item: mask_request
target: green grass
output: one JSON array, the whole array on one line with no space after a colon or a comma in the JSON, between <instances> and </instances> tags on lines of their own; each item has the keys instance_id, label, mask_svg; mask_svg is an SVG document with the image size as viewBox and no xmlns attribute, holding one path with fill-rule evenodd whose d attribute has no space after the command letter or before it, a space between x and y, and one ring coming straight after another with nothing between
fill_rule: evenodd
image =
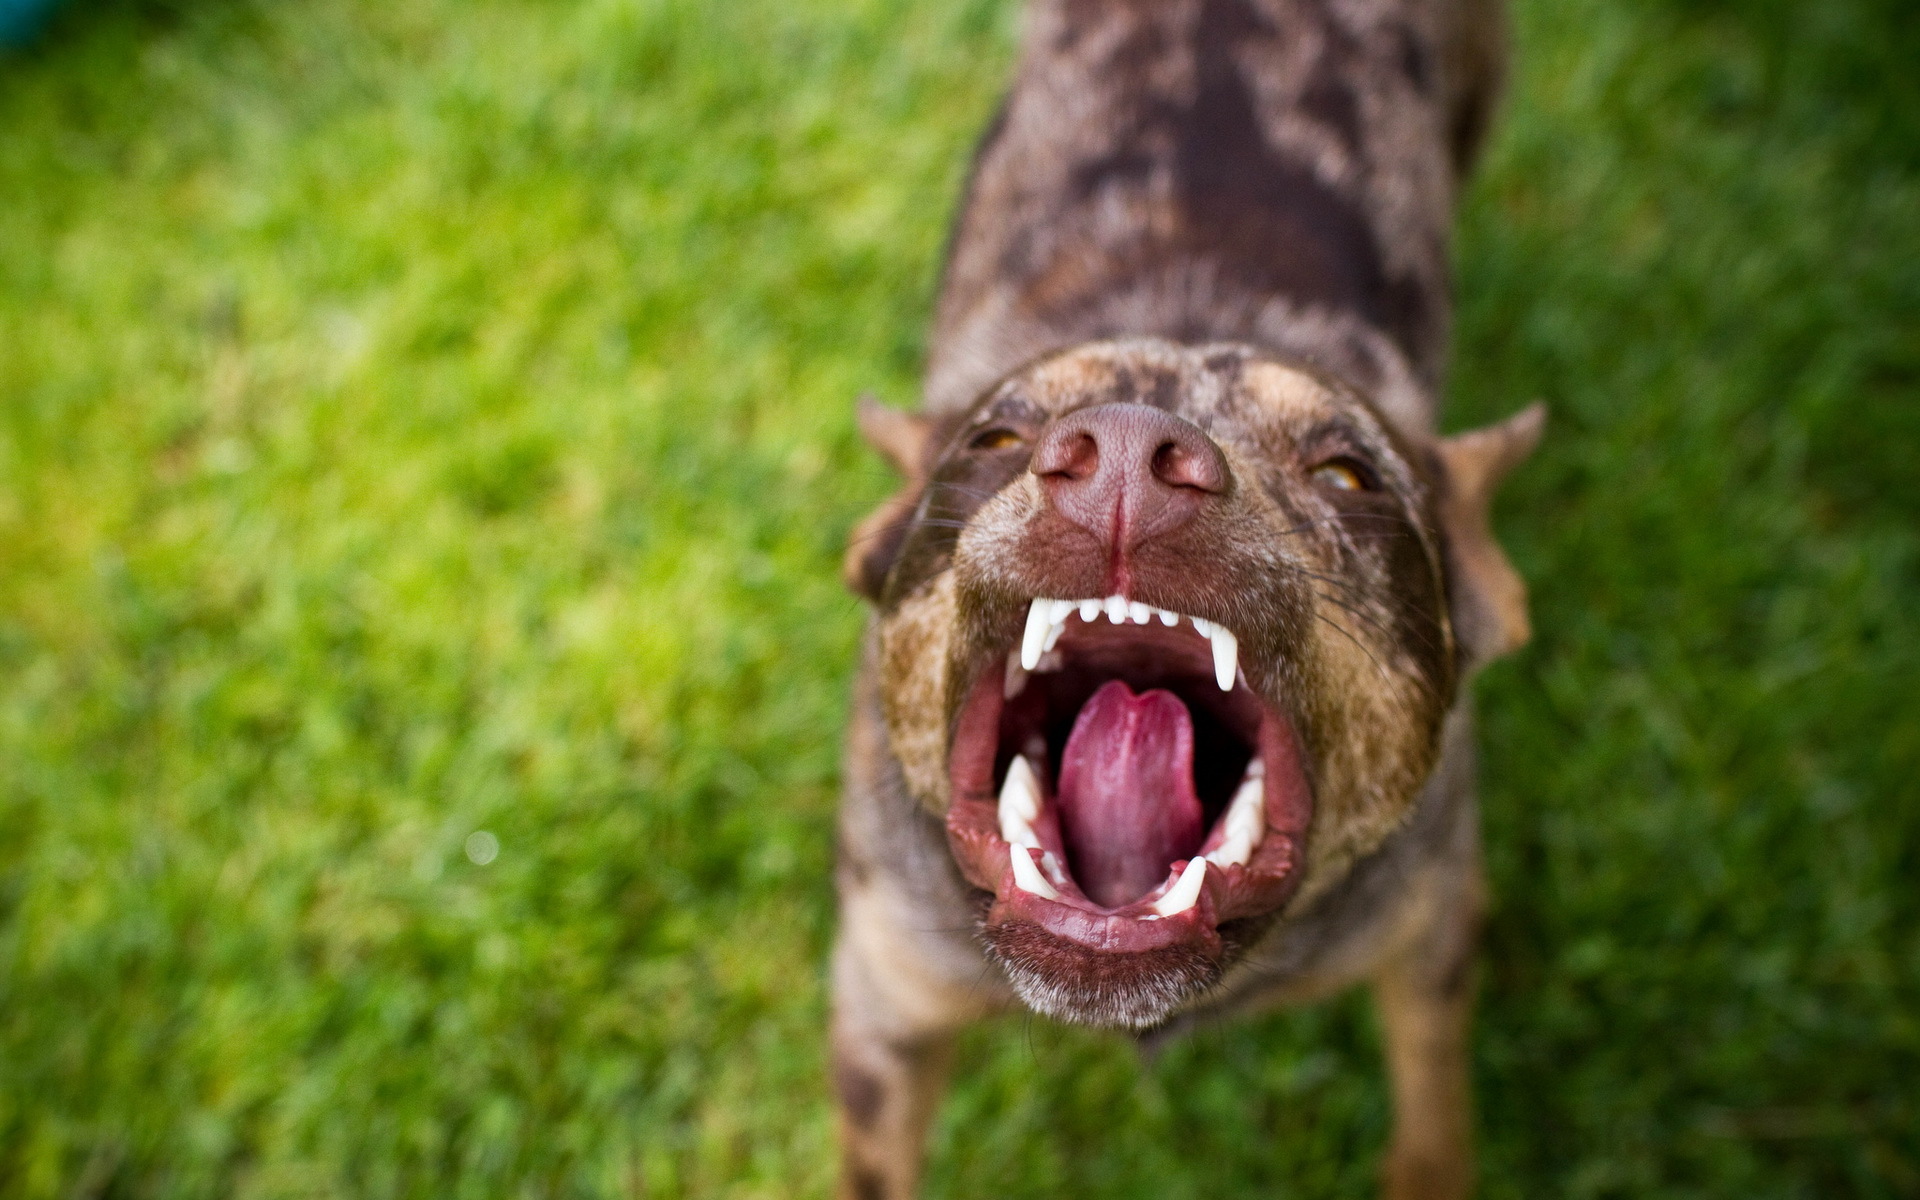
<instances>
[{"instance_id":1,"label":"green grass","mask_svg":"<svg viewBox=\"0 0 1920 1200\"><path fill-rule=\"evenodd\" d=\"M850 431L856 391L911 400L944 225L972 138L1002 86L1017 24L1000 0L153 1L76 6L36 51L0 60L0 1192L10 1197L820 1196L832 1164L821 1046L837 735L861 612L835 582L844 530L891 485ZM1895 1197L1920 1183L1920 183L1920 20L1903 0L1528 0L1518 11L1519 74L1505 121L1463 216L1452 425L1481 422L1542 396L1556 413L1547 446L1503 500L1499 523L1534 589L1537 642L1484 679L1486 828L1495 895L1475 1052L1488 1197ZM1357 999L1211 1031L1144 1067L1119 1040L1015 1019L974 1033L931 1151L934 1197L1366 1195L1388 1114L1366 1005ZM462 849L483 828L502 848L483 866Z\"/></svg>"}]
</instances>

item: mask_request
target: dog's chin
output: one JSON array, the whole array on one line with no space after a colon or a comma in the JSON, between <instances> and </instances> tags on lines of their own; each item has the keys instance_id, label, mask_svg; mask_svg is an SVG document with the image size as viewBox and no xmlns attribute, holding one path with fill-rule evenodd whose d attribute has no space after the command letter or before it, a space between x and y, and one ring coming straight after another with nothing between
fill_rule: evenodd
<instances>
[{"instance_id":1,"label":"dog's chin","mask_svg":"<svg viewBox=\"0 0 1920 1200\"><path fill-rule=\"evenodd\" d=\"M979 671L962 706L949 753L948 842L965 877L993 899L984 905L980 937L1022 1001L1041 1014L1082 1024L1149 1029L1204 994L1219 980L1239 940L1222 932L1260 925L1283 905L1295 888L1313 804L1297 738L1288 715L1250 686L1233 653L1224 655L1213 622L1155 610L1123 620L1080 619L1048 623L1050 601L1037 601L1022 646Z\"/></svg>"},{"instance_id":2,"label":"dog's chin","mask_svg":"<svg viewBox=\"0 0 1920 1200\"><path fill-rule=\"evenodd\" d=\"M1192 998L1205 992L1219 980L1223 958L1198 946L1178 943L1138 952L1100 951L1057 936L1027 921L1009 920L983 925L982 938L991 957L1003 968L1018 998L1035 1012L1063 1021L1101 1027L1146 1031L1163 1023Z\"/></svg>"}]
</instances>

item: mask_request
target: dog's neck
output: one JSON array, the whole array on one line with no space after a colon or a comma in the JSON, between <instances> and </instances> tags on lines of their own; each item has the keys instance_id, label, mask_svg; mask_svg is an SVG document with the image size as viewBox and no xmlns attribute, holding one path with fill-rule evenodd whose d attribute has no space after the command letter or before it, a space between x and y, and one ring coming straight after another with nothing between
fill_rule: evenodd
<instances>
[{"instance_id":1,"label":"dog's neck","mask_svg":"<svg viewBox=\"0 0 1920 1200\"><path fill-rule=\"evenodd\" d=\"M1451 160L1447 45L1429 6L1414 0L1041 0L1032 7L1018 79L979 149L946 265L925 389L928 410L950 413L1019 365L1055 350L1101 338L1153 335L1184 342L1243 341L1315 364L1373 396L1381 412L1408 433L1431 432L1448 328L1447 245L1457 163Z\"/></svg>"}]
</instances>

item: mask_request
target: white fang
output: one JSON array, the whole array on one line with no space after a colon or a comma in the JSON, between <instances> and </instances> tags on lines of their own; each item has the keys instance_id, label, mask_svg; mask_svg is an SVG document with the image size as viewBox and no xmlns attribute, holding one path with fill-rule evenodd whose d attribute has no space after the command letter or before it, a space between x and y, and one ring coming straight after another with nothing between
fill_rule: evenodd
<instances>
[{"instance_id":1,"label":"white fang","mask_svg":"<svg viewBox=\"0 0 1920 1200\"><path fill-rule=\"evenodd\" d=\"M1249 765L1223 819L1224 835L1221 844L1205 856L1221 867L1246 864L1265 834L1264 801L1264 762L1256 756Z\"/></svg>"},{"instance_id":2,"label":"white fang","mask_svg":"<svg viewBox=\"0 0 1920 1200\"><path fill-rule=\"evenodd\" d=\"M1020 666L1029 672L1036 666L1043 651L1052 625L1051 614L1054 601L1036 597L1031 603L1020 652Z\"/></svg>"},{"instance_id":3,"label":"white fang","mask_svg":"<svg viewBox=\"0 0 1920 1200\"><path fill-rule=\"evenodd\" d=\"M1024 755L1016 755L1009 766L998 801L998 815L1002 839L1013 845L1039 848L1040 843L1031 825L1040 812L1041 797L1038 779Z\"/></svg>"},{"instance_id":4,"label":"white fang","mask_svg":"<svg viewBox=\"0 0 1920 1200\"><path fill-rule=\"evenodd\" d=\"M1207 862L1205 858L1196 856L1188 864L1174 885L1158 900L1152 905L1153 912L1162 917L1173 916L1192 908L1197 901L1205 877Z\"/></svg>"},{"instance_id":5,"label":"white fang","mask_svg":"<svg viewBox=\"0 0 1920 1200\"><path fill-rule=\"evenodd\" d=\"M1057 900L1060 894L1043 875L1035 864L1028 849L1022 846L1014 845L1009 847L1016 885L1023 890L1049 900Z\"/></svg>"},{"instance_id":6,"label":"white fang","mask_svg":"<svg viewBox=\"0 0 1920 1200\"><path fill-rule=\"evenodd\" d=\"M1237 637L1222 625L1213 625L1208 633L1211 642L1216 681L1222 691L1232 690L1237 672Z\"/></svg>"}]
</instances>

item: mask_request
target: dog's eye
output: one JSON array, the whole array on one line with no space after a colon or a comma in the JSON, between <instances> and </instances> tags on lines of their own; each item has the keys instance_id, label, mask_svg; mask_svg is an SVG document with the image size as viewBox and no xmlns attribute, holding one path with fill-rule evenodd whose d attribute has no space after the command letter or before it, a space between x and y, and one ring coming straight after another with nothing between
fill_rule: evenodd
<instances>
[{"instance_id":1,"label":"dog's eye","mask_svg":"<svg viewBox=\"0 0 1920 1200\"><path fill-rule=\"evenodd\" d=\"M1318 485L1342 491L1370 491L1377 487L1369 471L1365 466L1350 458L1335 458L1316 467L1310 472L1310 479Z\"/></svg>"},{"instance_id":2,"label":"dog's eye","mask_svg":"<svg viewBox=\"0 0 1920 1200\"><path fill-rule=\"evenodd\" d=\"M985 431L974 437L970 443L970 449L990 452L1009 449L1022 444L1024 439L1016 432L1003 428L993 428Z\"/></svg>"}]
</instances>

